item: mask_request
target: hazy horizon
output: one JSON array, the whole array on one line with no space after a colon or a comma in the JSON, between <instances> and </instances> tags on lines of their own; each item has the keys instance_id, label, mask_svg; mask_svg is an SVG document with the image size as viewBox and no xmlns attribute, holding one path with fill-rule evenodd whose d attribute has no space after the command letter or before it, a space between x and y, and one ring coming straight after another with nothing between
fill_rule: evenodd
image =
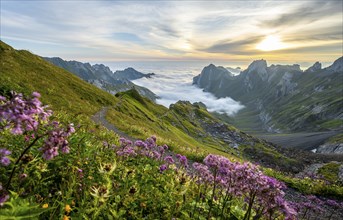
<instances>
[{"instance_id":1,"label":"hazy horizon","mask_svg":"<svg viewBox=\"0 0 343 220\"><path fill-rule=\"evenodd\" d=\"M54 57L60 57L67 60L75 60L83 62L100 63L123 62L190 61L219 64L227 62L232 63L231 67L239 66L245 69L253 60L262 59L268 60L268 64L300 64L304 69L317 61L322 62L326 66L342 55L342 1L197 1L54 1L13 1L1 0L1 26L0 39L18 49L25 49L41 56Z\"/></svg>"}]
</instances>

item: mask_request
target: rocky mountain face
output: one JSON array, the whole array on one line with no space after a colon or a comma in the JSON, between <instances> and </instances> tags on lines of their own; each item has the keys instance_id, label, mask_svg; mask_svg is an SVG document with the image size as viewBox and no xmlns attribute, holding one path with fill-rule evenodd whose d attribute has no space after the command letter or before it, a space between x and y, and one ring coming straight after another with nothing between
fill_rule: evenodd
<instances>
[{"instance_id":1,"label":"rocky mountain face","mask_svg":"<svg viewBox=\"0 0 343 220\"><path fill-rule=\"evenodd\" d=\"M154 73L150 73L146 74L139 72L136 70L132 68L128 68L124 70L118 70L112 74L115 76L113 77L119 80L127 79L130 80L134 80L142 78L151 78L151 76L155 75Z\"/></svg>"},{"instance_id":2,"label":"rocky mountain face","mask_svg":"<svg viewBox=\"0 0 343 220\"><path fill-rule=\"evenodd\" d=\"M150 78L154 74L152 73L146 74L139 72L132 68L128 68L124 70L117 71L113 73L108 66L102 64L98 64L92 65L88 63L84 63L76 61L66 61L58 57L50 58L44 58L44 59L55 65L60 67L78 76L82 79L112 94L116 94L118 92L126 91L134 87L142 95L154 101L158 97L148 89L134 84L130 80L146 77Z\"/></svg>"},{"instance_id":3,"label":"rocky mountain face","mask_svg":"<svg viewBox=\"0 0 343 220\"><path fill-rule=\"evenodd\" d=\"M330 66L326 68L322 69L321 64L317 62L305 71L301 70L299 65L274 65L268 66L266 60L258 60L251 63L247 69L243 71L238 75L234 76L226 69L221 67L217 67L212 64L206 67L202 70L201 74L193 78L193 83L204 90L212 93L218 97L230 97L244 104L246 108L237 113L233 120L233 124L242 129L248 131L289 132L296 131L338 129L343 127L343 57L341 57Z\"/></svg>"}]
</instances>

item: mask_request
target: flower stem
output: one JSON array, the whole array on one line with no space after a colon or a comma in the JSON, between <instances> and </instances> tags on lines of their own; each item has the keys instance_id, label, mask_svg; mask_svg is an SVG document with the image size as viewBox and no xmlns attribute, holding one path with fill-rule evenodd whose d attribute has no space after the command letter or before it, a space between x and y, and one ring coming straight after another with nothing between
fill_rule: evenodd
<instances>
[{"instance_id":1,"label":"flower stem","mask_svg":"<svg viewBox=\"0 0 343 220\"><path fill-rule=\"evenodd\" d=\"M216 188L216 184L217 170L215 170L214 175L214 184L213 188L211 201L208 213L207 219L209 220L211 215L211 211L213 206L215 193Z\"/></svg>"},{"instance_id":2,"label":"flower stem","mask_svg":"<svg viewBox=\"0 0 343 220\"><path fill-rule=\"evenodd\" d=\"M8 181L6 185L6 190L8 190L10 186L11 181L15 171L17 165L28 150L43 136L37 136L25 149L21 154L20 156L16 161L13 168L10 176Z\"/></svg>"}]
</instances>

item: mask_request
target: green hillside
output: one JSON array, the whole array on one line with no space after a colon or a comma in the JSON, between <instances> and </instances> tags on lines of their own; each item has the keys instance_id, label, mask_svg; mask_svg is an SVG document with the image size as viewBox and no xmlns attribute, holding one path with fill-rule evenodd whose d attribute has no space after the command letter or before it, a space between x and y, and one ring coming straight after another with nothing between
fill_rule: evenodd
<instances>
[{"instance_id":1,"label":"green hillside","mask_svg":"<svg viewBox=\"0 0 343 220\"><path fill-rule=\"evenodd\" d=\"M82 114L91 115L98 111L103 106L113 105L118 101L114 96L83 81L79 78L62 69L27 51L15 50L1 41L0 46L0 94L7 94L12 90L26 94L30 94L34 91L37 91L41 93L43 102L50 105L55 110L63 110L75 114Z\"/></svg>"}]
</instances>

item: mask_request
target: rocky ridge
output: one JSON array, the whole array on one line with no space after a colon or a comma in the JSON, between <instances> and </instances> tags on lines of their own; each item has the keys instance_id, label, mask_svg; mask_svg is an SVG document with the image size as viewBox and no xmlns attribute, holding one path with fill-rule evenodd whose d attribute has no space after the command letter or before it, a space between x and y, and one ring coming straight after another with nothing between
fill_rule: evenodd
<instances>
[{"instance_id":1,"label":"rocky ridge","mask_svg":"<svg viewBox=\"0 0 343 220\"><path fill-rule=\"evenodd\" d=\"M341 57L330 66L326 68L322 69L321 64L317 62L305 71L301 71L299 64L289 65L274 65L268 66L266 60L257 60L251 63L247 69L243 71L238 75L233 75L226 69L221 67L217 67L212 64L204 68L200 74L193 78L193 84L219 97L230 97L244 104L246 108L237 114L233 120L238 119L234 123L237 127L242 128L239 123L240 119L244 116L246 120L254 121L258 120L260 125L255 131L281 132L306 131L313 129L317 131L331 129L338 129L343 127L343 107L341 104L343 100L342 93L343 95L343 57Z\"/></svg>"},{"instance_id":2,"label":"rocky ridge","mask_svg":"<svg viewBox=\"0 0 343 220\"><path fill-rule=\"evenodd\" d=\"M50 62L55 65L60 67L78 76L82 79L112 94L115 94L119 92L126 91L135 87L139 93L144 96L154 101L156 100L157 96L152 92L148 89L134 84L130 81L137 79L145 77L149 78L155 74L152 73L144 74L132 68L128 68L124 70L119 70L115 72L112 72L109 67L102 64L98 64L92 65L88 63L84 63L76 61L66 61L58 57L50 58L45 57L44 59Z\"/></svg>"}]
</instances>

